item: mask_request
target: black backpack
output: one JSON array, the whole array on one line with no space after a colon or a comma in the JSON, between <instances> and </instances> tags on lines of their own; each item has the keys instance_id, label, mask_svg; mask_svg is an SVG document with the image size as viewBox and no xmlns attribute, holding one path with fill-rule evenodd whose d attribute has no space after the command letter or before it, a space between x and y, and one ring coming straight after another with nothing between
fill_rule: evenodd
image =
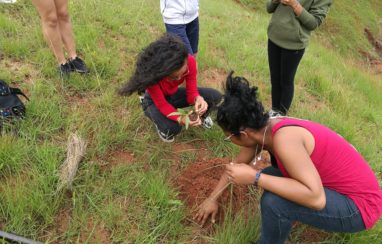
<instances>
[{"instance_id":1,"label":"black backpack","mask_svg":"<svg viewBox=\"0 0 382 244\"><path fill-rule=\"evenodd\" d=\"M0 127L3 121L10 121L16 119L20 119L24 117L25 115L26 110L25 106L18 96L18 95L22 95L23 96L29 101L28 97L18 88L13 88L8 86L8 85L5 81L1 80L0 81Z\"/></svg>"}]
</instances>

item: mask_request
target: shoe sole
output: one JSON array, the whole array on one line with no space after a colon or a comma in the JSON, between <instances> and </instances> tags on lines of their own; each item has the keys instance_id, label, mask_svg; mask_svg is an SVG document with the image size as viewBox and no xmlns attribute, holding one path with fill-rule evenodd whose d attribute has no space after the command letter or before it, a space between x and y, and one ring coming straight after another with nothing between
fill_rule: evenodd
<instances>
[{"instance_id":1,"label":"shoe sole","mask_svg":"<svg viewBox=\"0 0 382 244\"><path fill-rule=\"evenodd\" d=\"M170 143L174 142L175 138L174 136L173 138L169 140L164 138L160 135L160 132L156 125L154 123L155 126L159 137L163 142Z\"/></svg>"},{"instance_id":2,"label":"shoe sole","mask_svg":"<svg viewBox=\"0 0 382 244\"><path fill-rule=\"evenodd\" d=\"M86 74L91 72L88 71L78 70L76 69L72 69L71 72L76 72L82 74Z\"/></svg>"}]
</instances>

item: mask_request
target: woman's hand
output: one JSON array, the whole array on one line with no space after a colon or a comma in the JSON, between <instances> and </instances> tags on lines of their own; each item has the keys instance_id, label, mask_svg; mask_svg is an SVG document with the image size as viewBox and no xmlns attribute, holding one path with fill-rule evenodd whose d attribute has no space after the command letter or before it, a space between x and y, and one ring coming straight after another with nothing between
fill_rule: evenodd
<instances>
[{"instance_id":1,"label":"woman's hand","mask_svg":"<svg viewBox=\"0 0 382 244\"><path fill-rule=\"evenodd\" d=\"M280 4L281 3L285 5L291 6L292 7L299 3L297 0L280 0Z\"/></svg>"},{"instance_id":2,"label":"woman's hand","mask_svg":"<svg viewBox=\"0 0 382 244\"><path fill-rule=\"evenodd\" d=\"M210 215L211 215L211 222L214 223L215 223L215 218L218 211L218 204L216 200L209 198L208 198L198 207L198 211L196 214L193 218L195 220L203 226Z\"/></svg>"},{"instance_id":3,"label":"woman's hand","mask_svg":"<svg viewBox=\"0 0 382 244\"><path fill-rule=\"evenodd\" d=\"M236 184L243 185L249 185L254 183L257 171L252 167L246 164L237 164L231 163L226 166L226 172L230 181Z\"/></svg>"},{"instance_id":4,"label":"woman's hand","mask_svg":"<svg viewBox=\"0 0 382 244\"><path fill-rule=\"evenodd\" d=\"M200 126L202 123L201 118L200 120L200 116L199 118L198 116L196 120L192 121L189 119L188 125L191 126ZM188 115L183 115L185 116L180 116L178 119L178 123L184 126L186 125L186 117L187 119Z\"/></svg>"},{"instance_id":5,"label":"woman's hand","mask_svg":"<svg viewBox=\"0 0 382 244\"><path fill-rule=\"evenodd\" d=\"M203 115L207 110L208 109L208 105L207 103L202 96L197 96L195 100L195 112L199 114L199 116Z\"/></svg>"}]
</instances>

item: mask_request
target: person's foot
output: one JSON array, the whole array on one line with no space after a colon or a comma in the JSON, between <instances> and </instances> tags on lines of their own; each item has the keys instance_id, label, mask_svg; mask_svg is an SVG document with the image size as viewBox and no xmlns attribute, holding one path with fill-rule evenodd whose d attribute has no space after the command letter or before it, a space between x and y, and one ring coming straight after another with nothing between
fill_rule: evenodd
<instances>
[{"instance_id":1,"label":"person's foot","mask_svg":"<svg viewBox=\"0 0 382 244\"><path fill-rule=\"evenodd\" d=\"M211 129L214 123L213 122L212 118L209 116L205 117L207 118L202 119L202 126L207 129Z\"/></svg>"},{"instance_id":2,"label":"person's foot","mask_svg":"<svg viewBox=\"0 0 382 244\"><path fill-rule=\"evenodd\" d=\"M80 73L89 73L89 71L86 65L83 60L78 57L74 58L76 59L69 59L68 63L69 62L70 63L71 71L77 72Z\"/></svg>"},{"instance_id":3,"label":"person's foot","mask_svg":"<svg viewBox=\"0 0 382 244\"><path fill-rule=\"evenodd\" d=\"M61 79L68 79L70 77L71 67L69 63L67 61L65 64L61 64L58 68L60 75Z\"/></svg>"},{"instance_id":4,"label":"person's foot","mask_svg":"<svg viewBox=\"0 0 382 244\"><path fill-rule=\"evenodd\" d=\"M162 141L167 143L171 143L173 142L175 138L174 136L170 136L167 134L159 130L159 129L155 124L157 132L159 136Z\"/></svg>"}]
</instances>

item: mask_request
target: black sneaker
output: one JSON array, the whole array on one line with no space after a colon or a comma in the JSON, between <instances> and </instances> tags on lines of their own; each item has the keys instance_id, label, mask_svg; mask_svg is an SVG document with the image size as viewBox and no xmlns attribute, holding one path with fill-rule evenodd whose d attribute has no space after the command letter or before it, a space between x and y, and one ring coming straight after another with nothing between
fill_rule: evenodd
<instances>
[{"instance_id":1,"label":"black sneaker","mask_svg":"<svg viewBox=\"0 0 382 244\"><path fill-rule=\"evenodd\" d=\"M60 75L61 79L68 79L70 76L71 68L71 64L70 66L69 62L64 63L66 64L61 64L58 68Z\"/></svg>"},{"instance_id":2,"label":"black sneaker","mask_svg":"<svg viewBox=\"0 0 382 244\"><path fill-rule=\"evenodd\" d=\"M78 57L74 58L76 59L69 59L68 62L70 63L71 71L74 71L80 73L89 73L89 71L86 65L83 60Z\"/></svg>"}]
</instances>

